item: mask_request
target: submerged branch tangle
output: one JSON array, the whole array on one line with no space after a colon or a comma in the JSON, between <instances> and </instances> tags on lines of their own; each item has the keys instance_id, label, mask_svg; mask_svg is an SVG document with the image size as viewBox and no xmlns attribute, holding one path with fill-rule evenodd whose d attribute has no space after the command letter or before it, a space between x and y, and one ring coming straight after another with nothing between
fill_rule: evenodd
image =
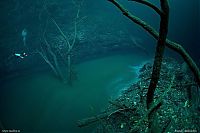
<instances>
[{"instance_id":1,"label":"submerged branch tangle","mask_svg":"<svg viewBox=\"0 0 200 133\"><path fill-rule=\"evenodd\" d=\"M194 61L185 49L179 44L168 39L166 39L165 45L169 48L173 50L178 53L182 57L189 67L191 71L192 71L199 86L200 86L200 71L198 67ZM137 24L143 28L145 30L157 40L158 40L159 36L158 32L152 27L147 23L141 19L137 17L131 13L117 1L115 0L107 0L109 1L115 5L122 13L122 14L128 18L133 22Z\"/></svg>"}]
</instances>

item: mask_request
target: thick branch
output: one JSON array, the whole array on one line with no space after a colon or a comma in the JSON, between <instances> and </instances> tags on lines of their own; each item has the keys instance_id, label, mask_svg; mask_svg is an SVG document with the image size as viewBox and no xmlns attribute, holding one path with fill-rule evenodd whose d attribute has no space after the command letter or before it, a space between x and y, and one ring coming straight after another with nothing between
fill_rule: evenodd
<instances>
[{"instance_id":1,"label":"thick branch","mask_svg":"<svg viewBox=\"0 0 200 133\"><path fill-rule=\"evenodd\" d=\"M148 110L146 114L144 115L142 119L140 119L138 123L131 129L131 132L135 131L137 128L137 126L140 126L143 121L148 118L148 116L154 112L155 111L159 109L162 104L162 101L166 95L172 88L174 82L175 76L174 74L171 79L171 81L168 87L163 94L159 96L159 97Z\"/></svg>"},{"instance_id":2,"label":"thick branch","mask_svg":"<svg viewBox=\"0 0 200 133\"><path fill-rule=\"evenodd\" d=\"M200 71L196 64L184 48L179 44L175 42L171 41L168 38L166 41L166 46L171 49L175 51L181 55L185 62L186 62L193 73L199 86L200 86ZM152 27L144 21L137 17L133 15L125 8L119 3L115 0L107 0L109 1L115 5L123 14L124 15L130 19L132 21L140 26L144 29L156 39L158 40L159 35L157 31Z\"/></svg>"},{"instance_id":3,"label":"thick branch","mask_svg":"<svg viewBox=\"0 0 200 133\"><path fill-rule=\"evenodd\" d=\"M162 11L154 5L146 0L130 0L128 1L132 1L140 3L145 5L151 8L161 16L162 15Z\"/></svg>"},{"instance_id":4,"label":"thick branch","mask_svg":"<svg viewBox=\"0 0 200 133\"><path fill-rule=\"evenodd\" d=\"M153 102L154 93L157 86L158 81L160 77L160 74L162 62L164 54L165 47L165 43L168 32L168 28L169 12L169 8L168 1L166 0L160 0L161 6L163 13L161 16L160 26L159 35L159 36L156 48L155 57L154 61L152 74L149 89L148 87L147 98L147 108L149 108L151 103Z\"/></svg>"}]
</instances>

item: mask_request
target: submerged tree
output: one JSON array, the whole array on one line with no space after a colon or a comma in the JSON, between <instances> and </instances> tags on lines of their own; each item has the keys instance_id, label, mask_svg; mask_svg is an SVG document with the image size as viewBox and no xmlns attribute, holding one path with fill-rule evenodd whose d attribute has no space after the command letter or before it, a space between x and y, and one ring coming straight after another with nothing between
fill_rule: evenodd
<instances>
[{"instance_id":1,"label":"submerged tree","mask_svg":"<svg viewBox=\"0 0 200 133\"><path fill-rule=\"evenodd\" d=\"M169 48L180 54L189 67L193 73L198 84L200 87L200 71L198 67L191 57L187 52L180 44L173 42L168 39L166 37L167 33L168 25L168 11L169 13L168 1L166 0L160 0L161 6L161 10L155 6L151 3L145 0L128 0L130 1L134 1L145 5L148 6L158 13L161 17L160 27L160 31L159 33L152 27L147 23L139 18L132 14L117 1L115 0L107 0L113 3L122 13L132 21L140 26L153 36L154 38L158 40L157 44L157 48L156 53L154 64L154 69L153 71L151 80L153 80L154 84L153 86L156 87L157 81L154 80L159 80L159 75L160 67L157 68L156 66L162 63L156 63L159 61L161 62L162 60L163 53L164 49L164 45L165 45Z\"/></svg>"},{"instance_id":2,"label":"submerged tree","mask_svg":"<svg viewBox=\"0 0 200 133\"><path fill-rule=\"evenodd\" d=\"M80 9L83 3L83 0L77 0L79 1L72 0L72 2L77 10L77 12L73 20L72 19L73 26L71 27L72 31L67 31L69 34L70 35L66 35L66 31L64 31L63 30L56 21L54 17L52 16L49 5L45 0L44 3L44 11L45 9L47 16L47 20L44 29L43 33L42 38L47 49L46 51L53 57L53 65L52 63L46 54L46 53L42 47L40 49L42 50L38 50L38 52L42 57L49 65L51 67L55 74L62 78L64 81L65 74L63 75L62 71L60 68L58 61L58 54L62 57L64 64L67 64L67 81L69 85L72 85L72 83L76 75L74 69L73 71L72 62L72 55L75 44L77 44L76 39L77 41L77 26L82 20L86 18L87 17L80 17ZM49 32L47 31L49 22L51 22L55 27L59 34L52 33L54 35L49 38L47 38ZM56 49L56 51L51 50L51 46L52 47L48 40L49 39L52 43L52 40L54 40L53 44ZM62 42L63 46L60 46L59 41ZM55 46L57 42L58 46ZM57 50L57 54L56 52Z\"/></svg>"},{"instance_id":3,"label":"submerged tree","mask_svg":"<svg viewBox=\"0 0 200 133\"><path fill-rule=\"evenodd\" d=\"M157 41L157 43L154 60L153 67L150 84L148 89L147 96L146 105L147 103L147 109L150 109L156 103L152 100L154 99L154 94L160 75L162 62L164 53L165 47L166 46L171 49L180 54L189 67L190 69L193 73L197 83L200 87L200 71L199 69L193 60L184 48L179 44L171 41L167 39L168 28L169 14L169 7L168 0L160 0L160 5L161 9L158 8L147 0L128 0L130 1L139 2L137 3L143 4L153 9L156 13L160 15L160 27L159 34L157 31L144 21L132 14L125 8L116 0L107 0L109 1L115 5L122 13L132 21L140 26L153 36ZM153 123L152 115L149 115L149 123L150 129L151 131L151 126Z\"/></svg>"}]
</instances>

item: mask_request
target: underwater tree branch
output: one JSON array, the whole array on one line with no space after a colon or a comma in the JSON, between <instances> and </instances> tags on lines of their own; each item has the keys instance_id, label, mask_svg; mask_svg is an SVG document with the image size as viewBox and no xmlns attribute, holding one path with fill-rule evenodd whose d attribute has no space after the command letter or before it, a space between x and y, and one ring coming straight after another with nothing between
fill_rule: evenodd
<instances>
[{"instance_id":1,"label":"underwater tree branch","mask_svg":"<svg viewBox=\"0 0 200 133\"><path fill-rule=\"evenodd\" d=\"M166 43L165 41L167 47L175 51L179 54L181 55L181 56L187 64L192 72L193 72L195 78L199 86L200 86L200 71L198 67L194 61L185 49L179 44L168 39L166 39ZM158 32L152 27L147 23L139 18L132 14L118 2L115 0L107 0L109 1L115 5L122 13L122 14L128 18L133 22L137 24L143 28L145 30L157 40L158 40L159 36Z\"/></svg>"},{"instance_id":2,"label":"underwater tree branch","mask_svg":"<svg viewBox=\"0 0 200 133\"><path fill-rule=\"evenodd\" d=\"M56 76L58 76L58 73L56 69L53 65L49 60L47 56L45 51L43 50L42 46L40 46L40 50L37 49L35 53L39 54L42 58L50 67ZM47 26L48 26L48 18L47 18L44 25L44 29L40 28L43 30L41 30L41 34L40 37L41 35L40 40L42 42L44 40Z\"/></svg>"},{"instance_id":3,"label":"underwater tree branch","mask_svg":"<svg viewBox=\"0 0 200 133\"><path fill-rule=\"evenodd\" d=\"M163 13L160 17L160 21L159 36L157 42L157 43L154 60L153 66L153 70L151 75L151 79L149 87L148 87L146 103L147 107L148 110L151 107L154 102L154 94L157 87L157 86L160 76L161 69L163 57L164 56L165 44L168 32L169 14L169 5L168 0L160 0L161 9ZM154 121L153 116L154 118L155 111L151 112L148 117L149 125L149 130L150 132L154 132Z\"/></svg>"},{"instance_id":4,"label":"underwater tree branch","mask_svg":"<svg viewBox=\"0 0 200 133\"><path fill-rule=\"evenodd\" d=\"M151 103L153 102L154 93L157 86L158 81L160 77L160 74L162 62L164 54L165 46L165 42L167 37L168 31L169 13L169 7L168 0L160 0L161 8L163 12L163 14L161 16L160 24L159 37L157 43L155 54L154 60L153 69L151 77L151 79L147 94L147 108L149 108Z\"/></svg>"},{"instance_id":5,"label":"underwater tree branch","mask_svg":"<svg viewBox=\"0 0 200 133\"><path fill-rule=\"evenodd\" d=\"M43 38L42 38L44 41L47 47L48 52L50 53L53 58L53 60L55 64L55 68L57 72L57 73L60 77L62 79L63 78L61 72L57 59L56 55L55 54L52 50L51 47L48 42L45 36L46 32L46 29L48 25L48 18L47 18L45 26L43 33L43 37L42 35Z\"/></svg>"},{"instance_id":6,"label":"underwater tree branch","mask_svg":"<svg viewBox=\"0 0 200 133\"><path fill-rule=\"evenodd\" d=\"M75 44L77 36L77 21L79 17L80 9L80 5L79 7L75 18L74 27L74 35L73 39L72 44L69 45L69 48L67 53L68 57L67 56L68 60L68 81L69 85L72 85L72 73L73 75L72 71L71 58L71 52Z\"/></svg>"},{"instance_id":7,"label":"underwater tree branch","mask_svg":"<svg viewBox=\"0 0 200 133\"><path fill-rule=\"evenodd\" d=\"M45 0L44 1L44 8L46 11L48 15L48 16L54 24L60 33L63 37L68 46L68 48L70 48L70 44L68 39L65 35L64 33L58 25L56 21L54 21L56 20L52 18L51 15L48 10L47 5Z\"/></svg>"},{"instance_id":8,"label":"underwater tree branch","mask_svg":"<svg viewBox=\"0 0 200 133\"><path fill-rule=\"evenodd\" d=\"M52 64L48 59L42 47L41 46L41 51L37 50L37 52L45 61L51 68L56 75L57 77L58 75L58 73L55 68Z\"/></svg>"},{"instance_id":9,"label":"underwater tree branch","mask_svg":"<svg viewBox=\"0 0 200 133\"><path fill-rule=\"evenodd\" d=\"M58 63L57 58L55 54L56 53L52 53L54 52L52 51L50 46L48 42L44 36L44 40L47 47L48 52L50 53L53 58L54 64L55 62L55 67L58 73L60 78L63 79L63 76L62 76L60 68Z\"/></svg>"},{"instance_id":10,"label":"underwater tree branch","mask_svg":"<svg viewBox=\"0 0 200 133\"><path fill-rule=\"evenodd\" d=\"M77 24L75 20L74 29L74 36L73 41L71 45L71 48L69 49L72 49L75 43L77 34Z\"/></svg>"},{"instance_id":11,"label":"underwater tree branch","mask_svg":"<svg viewBox=\"0 0 200 133\"><path fill-rule=\"evenodd\" d=\"M69 51L70 49L69 53L70 52L72 48L73 48L76 41L77 33L77 20L79 17L80 9L78 9L75 20L74 25L74 36L72 44L71 43L70 47Z\"/></svg>"},{"instance_id":12,"label":"underwater tree branch","mask_svg":"<svg viewBox=\"0 0 200 133\"><path fill-rule=\"evenodd\" d=\"M39 51L38 49L36 53L38 53L45 61L49 66L50 64L50 66L56 75L57 76L62 79L63 79L63 78L60 67L59 66L57 58L55 54L52 50L50 45L47 40L45 36L47 27L48 27L49 20L49 16L47 16L46 23L45 21L43 32L42 30L42 34L40 40L41 42L45 41L44 42L45 46L46 45L47 50L46 53L43 49L41 45L41 50ZM50 54L53 59L53 63L51 63L51 61L47 55L47 52ZM40 43L42 44L44 44L42 43Z\"/></svg>"},{"instance_id":13,"label":"underwater tree branch","mask_svg":"<svg viewBox=\"0 0 200 133\"><path fill-rule=\"evenodd\" d=\"M160 108L160 107L162 104L164 98L167 94L172 88L174 83L175 78L175 74L173 74L168 87L164 92L152 105L147 111L143 117L144 118L141 118L138 122L131 130L131 132L135 131L139 125L141 125L143 121L147 119L149 116L150 115Z\"/></svg>"},{"instance_id":14,"label":"underwater tree branch","mask_svg":"<svg viewBox=\"0 0 200 133\"><path fill-rule=\"evenodd\" d=\"M84 19L84 18L79 21L78 20L80 12L80 8L83 3L84 0L81 1L80 4L78 4L73 0L72 1L78 9L75 17L74 26L74 32L72 34L72 41L70 41L71 39L66 36L57 23L53 17L51 17L51 15L48 10L47 5L45 0L44 1L44 8L46 11L51 20L58 30L63 38L64 38L66 45L67 43L68 49L66 51L67 58L67 62L68 68L67 66L68 72L68 82L71 86L72 82L72 76L73 74L71 64L72 64L71 57L71 53L74 46L76 42L77 34L77 24Z\"/></svg>"},{"instance_id":15,"label":"underwater tree branch","mask_svg":"<svg viewBox=\"0 0 200 133\"><path fill-rule=\"evenodd\" d=\"M145 5L151 8L161 16L162 15L162 11L154 5L146 0L127 0L130 1L137 2Z\"/></svg>"},{"instance_id":16,"label":"underwater tree branch","mask_svg":"<svg viewBox=\"0 0 200 133\"><path fill-rule=\"evenodd\" d=\"M156 101L147 111L140 120L136 123L132 129L130 129L130 132L132 133L136 131L137 131L138 125L139 127L142 123L143 121L144 123L145 119L146 121L149 115L150 114L154 111L159 109L161 107L162 103L162 99L160 99Z\"/></svg>"},{"instance_id":17,"label":"underwater tree branch","mask_svg":"<svg viewBox=\"0 0 200 133\"><path fill-rule=\"evenodd\" d=\"M56 21L52 18L51 17L52 22L53 22L60 33L63 37L64 39L67 43L69 48L70 48L70 44L68 39L65 35L61 29L58 25Z\"/></svg>"}]
</instances>

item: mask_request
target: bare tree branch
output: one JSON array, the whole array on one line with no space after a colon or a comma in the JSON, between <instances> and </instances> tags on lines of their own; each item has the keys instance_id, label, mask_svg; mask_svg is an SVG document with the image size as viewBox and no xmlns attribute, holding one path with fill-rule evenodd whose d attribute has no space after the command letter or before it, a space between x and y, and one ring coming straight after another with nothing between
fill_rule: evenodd
<instances>
[{"instance_id":1,"label":"bare tree branch","mask_svg":"<svg viewBox=\"0 0 200 133\"><path fill-rule=\"evenodd\" d=\"M63 37L68 46L68 48L70 48L70 44L68 39L64 33L58 25L56 21L52 18L47 8L47 5L45 0L44 1L44 8L46 11L51 20L55 25L58 30Z\"/></svg>"},{"instance_id":2,"label":"bare tree branch","mask_svg":"<svg viewBox=\"0 0 200 133\"><path fill-rule=\"evenodd\" d=\"M200 86L200 71L198 67L191 57L183 47L179 44L168 39L166 39L166 46L171 49L177 52L177 53L181 55L184 60L188 65L190 69L193 73L199 86ZM145 30L157 40L158 40L159 36L158 32L152 27L147 23L139 18L132 14L118 2L115 0L107 0L109 1L115 5L123 14L124 15L132 21L140 26Z\"/></svg>"},{"instance_id":3,"label":"bare tree branch","mask_svg":"<svg viewBox=\"0 0 200 133\"><path fill-rule=\"evenodd\" d=\"M74 46L76 42L77 34L77 24L81 22L82 20L86 18L87 17L84 17L79 20L77 19L79 19L80 9L83 4L84 0L82 0L78 2L77 2L73 0L72 1L77 8L78 8L77 11L75 18L73 24L74 22L74 30L72 34L71 35L72 38L66 36L57 23L53 17L51 17L51 15L48 10L47 5L45 0L44 1L44 8L46 11L49 17L60 33L62 37L63 37L66 44L68 48L69 49L66 49L67 60L68 70L68 82L71 86L72 82L72 77L73 79L72 74L73 76L72 68L71 53ZM54 53L53 55L51 51L50 53L53 57L54 61L56 61L56 56L54 56ZM48 44L47 40L46 39L46 44ZM56 62L56 64L55 65L59 67Z\"/></svg>"},{"instance_id":4,"label":"bare tree branch","mask_svg":"<svg viewBox=\"0 0 200 133\"><path fill-rule=\"evenodd\" d=\"M147 94L147 108L150 108L150 104L153 102L154 93L157 86L158 81L160 77L160 74L162 62L164 54L165 46L165 42L167 37L168 31L169 13L169 8L168 1L166 0L160 0L161 7L163 14L161 16L160 24L159 37L158 39L156 48L154 61L152 75L151 74L151 79Z\"/></svg>"},{"instance_id":5,"label":"bare tree branch","mask_svg":"<svg viewBox=\"0 0 200 133\"><path fill-rule=\"evenodd\" d=\"M75 43L77 35L77 21L79 17L80 9L78 9L75 20L74 25L74 34L73 43L72 41L70 52L73 47Z\"/></svg>"},{"instance_id":6,"label":"bare tree branch","mask_svg":"<svg viewBox=\"0 0 200 133\"><path fill-rule=\"evenodd\" d=\"M53 65L49 60L47 57L47 56L44 51L42 47L41 48L40 52L38 49L37 52L44 60L51 68L56 75L57 77L59 75L57 71Z\"/></svg>"},{"instance_id":7,"label":"bare tree branch","mask_svg":"<svg viewBox=\"0 0 200 133\"><path fill-rule=\"evenodd\" d=\"M51 47L49 43L48 42L44 36L44 40L47 47L47 49L50 54L53 58L53 59L55 66L55 67L60 78L63 79L63 78L60 67L59 66L57 58L55 54L51 49Z\"/></svg>"}]
</instances>

